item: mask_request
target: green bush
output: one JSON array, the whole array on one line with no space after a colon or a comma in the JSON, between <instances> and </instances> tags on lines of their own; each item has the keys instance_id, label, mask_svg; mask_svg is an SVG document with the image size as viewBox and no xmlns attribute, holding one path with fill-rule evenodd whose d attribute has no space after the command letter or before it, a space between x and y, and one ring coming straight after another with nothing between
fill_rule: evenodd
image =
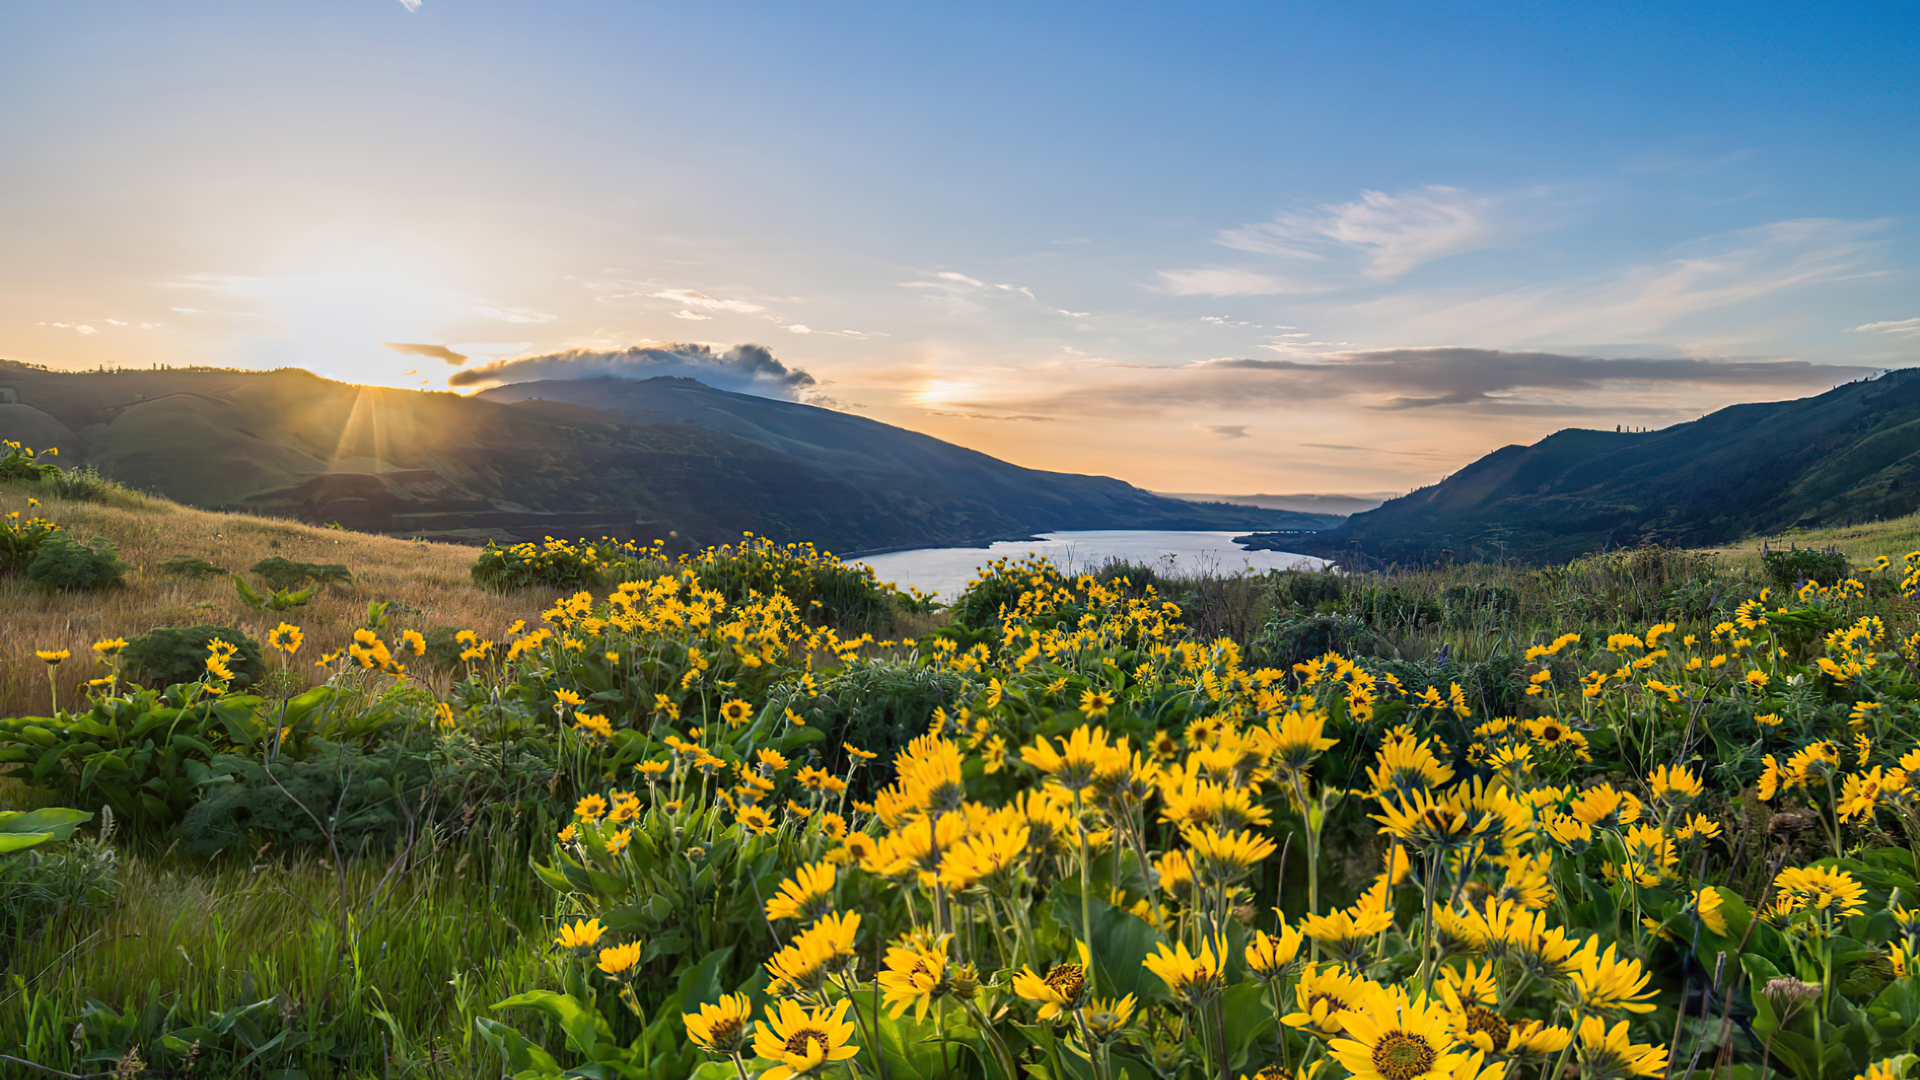
<instances>
[{"instance_id":1,"label":"green bush","mask_svg":"<svg viewBox=\"0 0 1920 1080\"><path fill-rule=\"evenodd\" d=\"M288 591L310 582L317 585L342 586L352 584L353 576L344 564L317 564L294 561L276 555L259 561L250 568L253 573L261 577L270 589L277 591Z\"/></svg>"},{"instance_id":2,"label":"green bush","mask_svg":"<svg viewBox=\"0 0 1920 1080\"><path fill-rule=\"evenodd\" d=\"M1845 553L1830 549L1825 551L1793 548L1785 551L1775 550L1766 552L1761 559L1768 578L1776 587L1792 588L1804 581L1812 580L1830 586L1846 580L1850 572L1849 561Z\"/></svg>"},{"instance_id":3,"label":"green bush","mask_svg":"<svg viewBox=\"0 0 1920 1080\"><path fill-rule=\"evenodd\" d=\"M551 540L539 544L527 542L502 548L490 540L470 570L475 585L501 592L528 587L580 589L615 581L636 580L672 571L666 563L653 557L653 550L634 543L604 538L595 543Z\"/></svg>"},{"instance_id":4,"label":"green bush","mask_svg":"<svg viewBox=\"0 0 1920 1080\"><path fill-rule=\"evenodd\" d=\"M1269 572L1265 579L1271 590L1276 604L1311 611L1317 610L1322 603L1339 601L1344 595L1351 581L1348 575L1328 569L1316 570L1289 569Z\"/></svg>"},{"instance_id":5,"label":"green bush","mask_svg":"<svg viewBox=\"0 0 1920 1080\"><path fill-rule=\"evenodd\" d=\"M11 518L0 525L0 574L23 573L31 563L47 538L59 532L59 527L49 520L37 516L29 519Z\"/></svg>"},{"instance_id":6,"label":"green bush","mask_svg":"<svg viewBox=\"0 0 1920 1080\"><path fill-rule=\"evenodd\" d=\"M3 444L7 450L6 454L0 457L0 480L40 480L46 477L61 475L59 467L51 463L39 463L35 452L12 440L6 440Z\"/></svg>"},{"instance_id":7,"label":"green bush","mask_svg":"<svg viewBox=\"0 0 1920 1080\"><path fill-rule=\"evenodd\" d=\"M47 588L62 591L90 591L122 585L129 566L121 561L114 546L104 538L97 538L83 545L63 532L47 535L40 543L25 572L28 579Z\"/></svg>"},{"instance_id":8,"label":"green bush","mask_svg":"<svg viewBox=\"0 0 1920 1080\"><path fill-rule=\"evenodd\" d=\"M1354 616L1326 615L1294 615L1270 621L1251 644L1247 655L1251 667L1272 667L1289 672L1294 665L1334 652L1350 658L1393 654L1393 648L1362 619Z\"/></svg>"},{"instance_id":9,"label":"green bush","mask_svg":"<svg viewBox=\"0 0 1920 1080\"><path fill-rule=\"evenodd\" d=\"M130 827L137 829L172 824L199 796L204 785L215 779L209 768L218 754L256 745L266 728L258 713L262 700L245 694L210 699L199 692L205 688L181 684L164 691L142 691L123 697L97 698L85 714L0 719L0 760L16 778L54 791L61 801L83 807L109 806Z\"/></svg>"},{"instance_id":10,"label":"green bush","mask_svg":"<svg viewBox=\"0 0 1920 1080\"><path fill-rule=\"evenodd\" d=\"M110 502L134 495L125 486L104 476L90 463L66 470L55 469L44 474L41 481L43 490L64 499L75 501Z\"/></svg>"},{"instance_id":11,"label":"green bush","mask_svg":"<svg viewBox=\"0 0 1920 1080\"><path fill-rule=\"evenodd\" d=\"M889 764L911 740L928 732L936 708L947 707L950 712L969 683L963 675L947 667L931 667L909 661L856 659L843 671L823 681L820 695L813 699L810 723L827 733L821 745L834 755L842 744L849 743L879 755L878 761ZM863 770L857 777L864 785L877 786L886 779L884 770ZM871 796L865 789L854 794Z\"/></svg>"},{"instance_id":12,"label":"green bush","mask_svg":"<svg viewBox=\"0 0 1920 1080\"><path fill-rule=\"evenodd\" d=\"M169 559L159 566L160 572L171 575L199 578L228 574L226 569L198 557L180 555Z\"/></svg>"},{"instance_id":13,"label":"green bush","mask_svg":"<svg viewBox=\"0 0 1920 1080\"><path fill-rule=\"evenodd\" d=\"M283 756L269 763L235 755L219 758L212 770L219 778L186 813L179 828L184 848L201 856L213 854L243 840L280 846L325 846L328 837L301 804L326 821L343 853L359 854L388 848L405 839L409 831L504 810L520 815L532 807L543 822L566 818L569 807L550 794L556 776L551 744L532 739L482 746L462 735L448 735L427 741L394 739L368 749L315 739L308 742L304 758Z\"/></svg>"},{"instance_id":14,"label":"green bush","mask_svg":"<svg viewBox=\"0 0 1920 1080\"><path fill-rule=\"evenodd\" d=\"M234 673L236 686L256 685L265 670L258 642L237 628L208 625L186 627L163 627L132 639L121 655L129 678L155 689L199 680L206 671L209 641L217 638L239 649L228 664Z\"/></svg>"},{"instance_id":15,"label":"green bush","mask_svg":"<svg viewBox=\"0 0 1920 1080\"><path fill-rule=\"evenodd\" d=\"M32 812L0 811L0 946L8 940L3 932L12 930L11 941L21 941L32 935L49 918L74 907L101 908L112 899L117 885L115 850L106 842L111 831L111 816L103 821L100 836L68 843L77 827L95 816L88 812L49 806ZM0 965L9 958L0 950Z\"/></svg>"}]
</instances>

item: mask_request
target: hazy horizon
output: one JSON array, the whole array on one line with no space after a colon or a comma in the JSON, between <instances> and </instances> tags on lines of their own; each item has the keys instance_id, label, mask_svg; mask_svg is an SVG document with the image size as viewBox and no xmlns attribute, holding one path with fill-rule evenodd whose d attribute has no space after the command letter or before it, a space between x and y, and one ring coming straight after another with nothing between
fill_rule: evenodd
<instances>
[{"instance_id":1,"label":"hazy horizon","mask_svg":"<svg viewBox=\"0 0 1920 1080\"><path fill-rule=\"evenodd\" d=\"M1872 371L1915 364L1920 341L1916 237L1919 8L1707 4L1645 9L1487 5L972 6L968 9L397 2L229 3L16 5L0 12L9 173L0 187L0 357L64 368L152 364L302 368L353 383L470 391L502 379L686 373L728 389L828 404L1038 468L1110 475L1154 491L1375 493L1420 488L1494 449L1570 427L1667 426L1733 403L1809 396Z\"/></svg>"}]
</instances>

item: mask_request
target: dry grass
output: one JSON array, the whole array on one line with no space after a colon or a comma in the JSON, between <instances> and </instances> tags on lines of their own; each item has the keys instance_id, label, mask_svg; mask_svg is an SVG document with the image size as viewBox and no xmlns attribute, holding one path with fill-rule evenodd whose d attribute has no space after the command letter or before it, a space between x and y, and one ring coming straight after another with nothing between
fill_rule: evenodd
<instances>
[{"instance_id":1,"label":"dry grass","mask_svg":"<svg viewBox=\"0 0 1920 1080\"><path fill-rule=\"evenodd\" d=\"M1794 529L1764 537L1750 537L1736 543L1710 549L1720 554L1722 563L1730 568L1757 571L1761 568L1761 548L1763 541L1776 550L1793 546L1821 549L1831 547L1847 554L1856 567L1872 563L1877 556L1885 555L1898 564L1909 551L1920 550L1920 513L1879 522L1820 529Z\"/></svg>"},{"instance_id":2,"label":"dry grass","mask_svg":"<svg viewBox=\"0 0 1920 1080\"><path fill-rule=\"evenodd\" d=\"M407 611L393 619L395 629L469 628L496 639L515 619L535 619L553 594L531 589L504 596L475 588L468 574L477 552L469 546L427 543L307 526L288 521L200 511L159 500L131 496L118 505L51 499L23 482L0 482L0 515L17 510L29 515L28 494L42 497L39 511L82 540L99 535L113 542L131 569L124 588L95 593L51 593L19 577L0 578L0 716L46 712L49 701L45 666L33 655L36 649L68 649L74 656L59 668L62 702L81 701L77 687L100 672L92 665L91 643L104 638L131 637L159 626L203 624L236 625L259 639L284 617L307 633L298 665L316 679L320 672L310 664L324 652L340 648L363 623L369 602L395 601ZM284 614L252 611L241 602L227 577L187 578L159 572L160 564L184 554L242 573L269 555L308 563L344 563L354 575L353 585L323 592L307 605Z\"/></svg>"}]
</instances>

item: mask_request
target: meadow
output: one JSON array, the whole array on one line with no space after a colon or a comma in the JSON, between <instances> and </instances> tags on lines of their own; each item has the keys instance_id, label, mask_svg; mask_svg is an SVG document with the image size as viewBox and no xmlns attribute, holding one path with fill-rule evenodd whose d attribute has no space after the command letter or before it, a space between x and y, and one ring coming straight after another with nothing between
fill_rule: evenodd
<instances>
[{"instance_id":1,"label":"meadow","mask_svg":"<svg viewBox=\"0 0 1920 1080\"><path fill-rule=\"evenodd\" d=\"M1121 565L1070 578L1042 563L995 563L944 609L804 546L742 540L682 558L626 545L551 542L480 552L188 510L43 473L0 482L10 535L99 534L115 544L121 583L64 590L21 570L0 579L7 625L0 786L0 1074L12 1076L873 1077L1512 1080L1556 1077L1907 1078L1920 1037L1916 852L1920 854L1920 558L1911 521L1790 539L1762 554L1623 550L1540 569L1486 564L1173 580ZM352 575L273 588L249 568L273 556ZM160 573L181 556L252 576L258 608L225 576ZM151 648L156 626L214 631Z\"/></svg>"}]
</instances>

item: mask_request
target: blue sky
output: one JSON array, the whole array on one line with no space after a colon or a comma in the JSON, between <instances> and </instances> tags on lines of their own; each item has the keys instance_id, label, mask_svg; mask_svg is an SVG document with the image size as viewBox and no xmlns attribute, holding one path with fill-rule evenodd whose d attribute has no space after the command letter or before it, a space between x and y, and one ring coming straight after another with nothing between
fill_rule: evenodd
<instances>
[{"instance_id":1,"label":"blue sky","mask_svg":"<svg viewBox=\"0 0 1920 1080\"><path fill-rule=\"evenodd\" d=\"M826 402L1040 467L1104 473L1167 491L1406 491L1497 447L1571 425L1668 424L1735 401L1803 396L1877 368L1912 364L1920 345L1915 216L1920 195L1920 4L788 5L332 0L323 3L13 4L0 11L0 135L8 149L0 194L0 356L60 366L175 364L298 365L350 380L442 389L457 372L572 350L606 370L703 373L717 384ZM727 359L749 343L815 380L761 379Z\"/></svg>"}]
</instances>

